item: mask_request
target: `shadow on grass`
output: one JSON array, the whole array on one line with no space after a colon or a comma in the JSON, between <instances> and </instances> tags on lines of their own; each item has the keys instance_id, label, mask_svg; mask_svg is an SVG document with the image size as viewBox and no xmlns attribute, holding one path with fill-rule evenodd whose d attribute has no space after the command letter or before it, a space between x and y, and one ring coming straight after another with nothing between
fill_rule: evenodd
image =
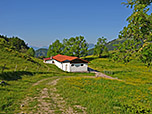
<instances>
[{"instance_id":1,"label":"shadow on grass","mask_svg":"<svg viewBox=\"0 0 152 114\"><path fill-rule=\"evenodd\" d=\"M0 88L0 91L12 91L12 90L5 88Z\"/></svg>"},{"instance_id":2,"label":"shadow on grass","mask_svg":"<svg viewBox=\"0 0 152 114\"><path fill-rule=\"evenodd\" d=\"M98 58L99 57L90 57L88 58L83 58L86 60L90 62L91 61Z\"/></svg>"},{"instance_id":3,"label":"shadow on grass","mask_svg":"<svg viewBox=\"0 0 152 114\"><path fill-rule=\"evenodd\" d=\"M0 69L3 69L4 67L4 66L0 66ZM10 69L9 68L5 66L5 70L6 69Z\"/></svg>"},{"instance_id":4,"label":"shadow on grass","mask_svg":"<svg viewBox=\"0 0 152 114\"><path fill-rule=\"evenodd\" d=\"M17 71L15 72L4 72L0 74L0 79L3 80L7 80L8 81L13 80L17 80L23 78L20 76L25 75L32 75L30 76L34 75L30 72L24 71Z\"/></svg>"},{"instance_id":5,"label":"shadow on grass","mask_svg":"<svg viewBox=\"0 0 152 114\"><path fill-rule=\"evenodd\" d=\"M93 69L89 67L88 66L88 71L91 72L100 72L98 71Z\"/></svg>"},{"instance_id":6,"label":"shadow on grass","mask_svg":"<svg viewBox=\"0 0 152 114\"><path fill-rule=\"evenodd\" d=\"M109 55L103 55L100 57L94 57L82 58L90 62L91 61L98 58L109 58Z\"/></svg>"},{"instance_id":7,"label":"shadow on grass","mask_svg":"<svg viewBox=\"0 0 152 114\"><path fill-rule=\"evenodd\" d=\"M22 79L22 76L27 75L28 76L32 76L36 74L52 74L52 72L35 72L21 71L16 71L14 72L5 72L0 74L0 79L3 80L9 81L14 80Z\"/></svg>"},{"instance_id":8,"label":"shadow on grass","mask_svg":"<svg viewBox=\"0 0 152 114\"><path fill-rule=\"evenodd\" d=\"M123 74L133 72L131 71L113 71L113 74Z\"/></svg>"},{"instance_id":9,"label":"shadow on grass","mask_svg":"<svg viewBox=\"0 0 152 114\"><path fill-rule=\"evenodd\" d=\"M109 58L109 55L103 55L99 58Z\"/></svg>"}]
</instances>

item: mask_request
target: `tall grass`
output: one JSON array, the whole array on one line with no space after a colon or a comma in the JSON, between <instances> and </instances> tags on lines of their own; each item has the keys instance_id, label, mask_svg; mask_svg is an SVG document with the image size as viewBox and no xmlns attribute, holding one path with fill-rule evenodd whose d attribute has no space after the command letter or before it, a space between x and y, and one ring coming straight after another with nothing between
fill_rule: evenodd
<instances>
[{"instance_id":1,"label":"tall grass","mask_svg":"<svg viewBox=\"0 0 152 114\"><path fill-rule=\"evenodd\" d=\"M152 72L143 64L135 60L126 65L124 64L110 61L108 58L102 58L90 57L85 59L90 60L89 66L94 69L104 73L104 72L113 77L117 77L123 81L117 80L113 80L98 78L89 78L77 77L65 78L59 81L57 88L59 93L62 94L63 98L65 98L68 103L72 106L77 105L75 104L81 105L87 108L87 112L90 114L112 113L116 113L116 114L120 113L124 114L137 113L152 113L152 103L151 105L152 99Z\"/></svg>"},{"instance_id":2,"label":"tall grass","mask_svg":"<svg viewBox=\"0 0 152 114\"><path fill-rule=\"evenodd\" d=\"M92 59L92 62L91 60L89 66L94 69L104 73L108 73L106 74L109 75L113 77L118 77L116 78L122 79L129 82L141 84L147 84L152 83L152 71L149 71L149 68L148 68L142 63L136 60L134 60L127 64L125 64L118 62L113 62L111 61L107 58L99 58L95 59Z\"/></svg>"},{"instance_id":3,"label":"tall grass","mask_svg":"<svg viewBox=\"0 0 152 114\"><path fill-rule=\"evenodd\" d=\"M115 114L122 113L152 113L152 106L151 101L152 103L152 96L151 98L152 92L152 88L148 86L140 86L123 82L115 80L111 80L98 78L95 79L78 77L73 77L71 78L65 78L59 81L58 85L57 86L58 91L67 102L72 106L76 105L80 105L87 108L87 112L90 114L112 113L117 113Z\"/></svg>"},{"instance_id":4,"label":"tall grass","mask_svg":"<svg viewBox=\"0 0 152 114\"><path fill-rule=\"evenodd\" d=\"M70 75L68 76L83 75L93 75L95 74L81 73L70 73L64 72L58 68L54 65L48 64L44 64L42 60L26 56L25 54L21 54L18 52L8 49L0 49L0 83L3 79L7 85L2 86L1 84L0 87L0 113L14 113L19 112L20 106L21 101L28 95L33 96L33 97L39 93L39 91L32 86L33 84L42 79L54 76L65 76ZM7 64L6 65L2 74L2 70L5 64ZM40 86L39 89L43 87L43 85Z\"/></svg>"}]
</instances>

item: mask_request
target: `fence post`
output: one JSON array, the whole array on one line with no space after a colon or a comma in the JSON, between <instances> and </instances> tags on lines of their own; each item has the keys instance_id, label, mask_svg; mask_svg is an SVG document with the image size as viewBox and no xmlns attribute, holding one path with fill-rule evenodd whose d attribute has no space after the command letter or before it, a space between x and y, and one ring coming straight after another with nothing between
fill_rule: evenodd
<instances>
[{"instance_id":1,"label":"fence post","mask_svg":"<svg viewBox=\"0 0 152 114\"><path fill-rule=\"evenodd\" d=\"M27 68L27 65L24 70L25 72Z\"/></svg>"},{"instance_id":2,"label":"fence post","mask_svg":"<svg viewBox=\"0 0 152 114\"><path fill-rule=\"evenodd\" d=\"M2 68L2 73L3 73L6 65L5 63L4 66Z\"/></svg>"},{"instance_id":3,"label":"fence post","mask_svg":"<svg viewBox=\"0 0 152 114\"><path fill-rule=\"evenodd\" d=\"M14 72L15 71L17 70L17 64L16 64Z\"/></svg>"},{"instance_id":4,"label":"fence post","mask_svg":"<svg viewBox=\"0 0 152 114\"><path fill-rule=\"evenodd\" d=\"M39 66L37 66L37 73L39 69Z\"/></svg>"},{"instance_id":5,"label":"fence post","mask_svg":"<svg viewBox=\"0 0 152 114\"><path fill-rule=\"evenodd\" d=\"M49 66L47 71L48 73L50 69Z\"/></svg>"}]
</instances>

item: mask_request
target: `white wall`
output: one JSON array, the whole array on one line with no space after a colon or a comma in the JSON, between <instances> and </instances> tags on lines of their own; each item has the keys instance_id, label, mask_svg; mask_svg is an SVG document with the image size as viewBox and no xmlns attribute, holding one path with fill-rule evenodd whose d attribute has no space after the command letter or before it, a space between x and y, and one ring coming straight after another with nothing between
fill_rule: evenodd
<instances>
[{"instance_id":1,"label":"white wall","mask_svg":"<svg viewBox=\"0 0 152 114\"><path fill-rule=\"evenodd\" d=\"M86 63L73 63L70 65L74 64L75 65L70 67L70 72L87 72L88 70L88 64ZM80 65L83 64L83 66Z\"/></svg>"},{"instance_id":2,"label":"white wall","mask_svg":"<svg viewBox=\"0 0 152 114\"><path fill-rule=\"evenodd\" d=\"M54 60L54 64L59 68L62 69L62 63L58 61Z\"/></svg>"},{"instance_id":3,"label":"white wall","mask_svg":"<svg viewBox=\"0 0 152 114\"><path fill-rule=\"evenodd\" d=\"M71 66L69 62L67 63L62 63L63 67L62 65L62 70L70 72L70 66Z\"/></svg>"},{"instance_id":4,"label":"white wall","mask_svg":"<svg viewBox=\"0 0 152 114\"><path fill-rule=\"evenodd\" d=\"M44 59L44 63L53 64L51 63L55 60L51 59L53 60L47 60L45 61Z\"/></svg>"},{"instance_id":5,"label":"white wall","mask_svg":"<svg viewBox=\"0 0 152 114\"><path fill-rule=\"evenodd\" d=\"M43 61L46 63L50 64L55 64L56 66L64 71L73 72L87 72L88 70L88 63L72 63L68 62L66 63L62 63L53 59L51 60ZM71 65L74 64L74 66ZM83 66L80 65L83 64ZM54 63L53 62L54 60Z\"/></svg>"},{"instance_id":6,"label":"white wall","mask_svg":"<svg viewBox=\"0 0 152 114\"><path fill-rule=\"evenodd\" d=\"M44 61L44 63L53 64L54 64L59 68L63 70L63 64L60 62L53 59L51 60ZM64 69L64 71L65 71L65 70Z\"/></svg>"}]
</instances>

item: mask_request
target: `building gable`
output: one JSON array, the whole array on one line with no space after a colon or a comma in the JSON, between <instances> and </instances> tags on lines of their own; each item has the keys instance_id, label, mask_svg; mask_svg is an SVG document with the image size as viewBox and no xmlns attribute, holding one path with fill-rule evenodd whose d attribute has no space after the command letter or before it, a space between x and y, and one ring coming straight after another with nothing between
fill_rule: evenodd
<instances>
[{"instance_id":1,"label":"building gable","mask_svg":"<svg viewBox=\"0 0 152 114\"><path fill-rule=\"evenodd\" d=\"M76 59L75 59L69 62L72 63L88 63L88 61L78 58Z\"/></svg>"},{"instance_id":2,"label":"building gable","mask_svg":"<svg viewBox=\"0 0 152 114\"><path fill-rule=\"evenodd\" d=\"M65 71L72 72L87 72L88 70L88 61L81 59L77 57L75 57L63 55L58 54L58 55L48 58L44 58L44 61L45 63L54 64L61 69Z\"/></svg>"}]
</instances>

